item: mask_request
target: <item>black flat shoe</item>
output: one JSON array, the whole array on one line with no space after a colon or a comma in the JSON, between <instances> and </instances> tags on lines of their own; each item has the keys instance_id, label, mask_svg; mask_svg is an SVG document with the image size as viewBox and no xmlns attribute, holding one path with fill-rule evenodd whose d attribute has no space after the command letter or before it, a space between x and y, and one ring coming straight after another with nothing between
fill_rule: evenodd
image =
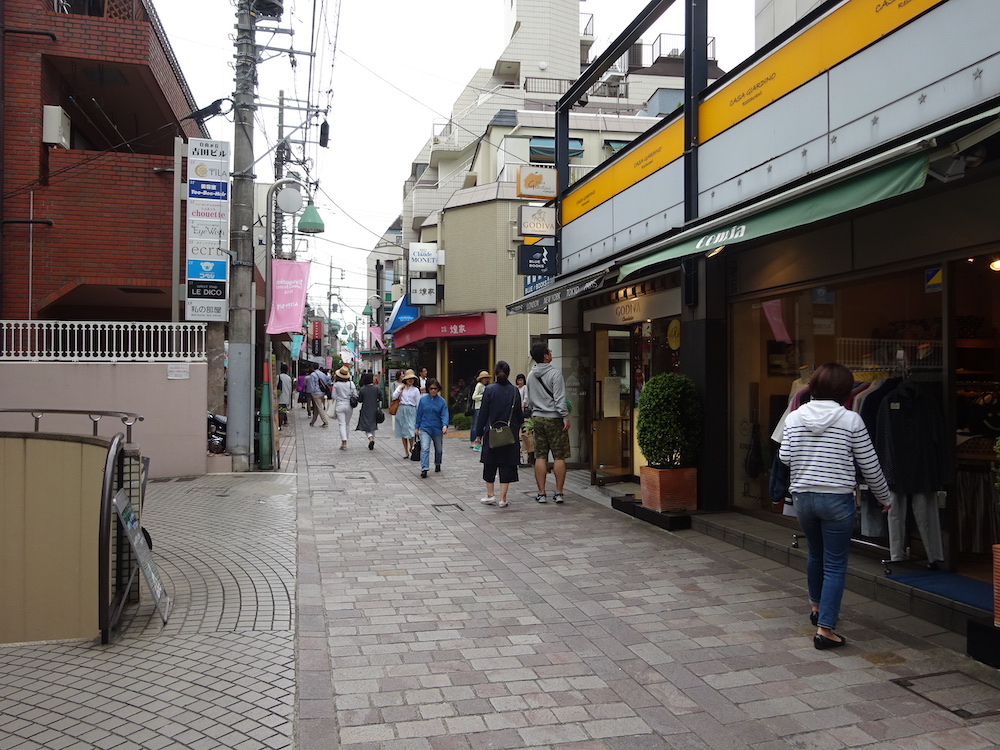
<instances>
[{"instance_id":1,"label":"black flat shoe","mask_svg":"<svg viewBox=\"0 0 1000 750\"><path fill-rule=\"evenodd\" d=\"M810 622L813 627L818 627L818 611L811 611L809 617Z\"/></svg>"},{"instance_id":2,"label":"black flat shoe","mask_svg":"<svg viewBox=\"0 0 1000 750\"><path fill-rule=\"evenodd\" d=\"M828 638L818 633L813 636L814 647L818 650L821 650L840 647L846 645L846 639L838 634L834 634L840 639L839 641Z\"/></svg>"},{"instance_id":3,"label":"black flat shoe","mask_svg":"<svg viewBox=\"0 0 1000 750\"><path fill-rule=\"evenodd\" d=\"M369 442L368 446L369 450L374 450L374 442L373 440Z\"/></svg>"},{"instance_id":4,"label":"black flat shoe","mask_svg":"<svg viewBox=\"0 0 1000 750\"><path fill-rule=\"evenodd\" d=\"M428 471L426 470L422 470L421 473L421 478L427 478L428 474Z\"/></svg>"},{"instance_id":5,"label":"black flat shoe","mask_svg":"<svg viewBox=\"0 0 1000 750\"><path fill-rule=\"evenodd\" d=\"M440 464L436 464L435 467L435 473L440 473L441 471L441 466Z\"/></svg>"}]
</instances>

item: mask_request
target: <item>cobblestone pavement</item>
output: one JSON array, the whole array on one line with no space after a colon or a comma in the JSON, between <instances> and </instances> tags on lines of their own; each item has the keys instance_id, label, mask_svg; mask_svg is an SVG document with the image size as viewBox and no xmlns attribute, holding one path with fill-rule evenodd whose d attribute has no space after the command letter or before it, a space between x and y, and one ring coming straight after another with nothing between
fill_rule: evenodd
<instances>
[{"instance_id":1,"label":"cobblestone pavement","mask_svg":"<svg viewBox=\"0 0 1000 750\"><path fill-rule=\"evenodd\" d=\"M311 427L296 409L280 473L217 476L150 483L144 520L175 608L166 627L147 603L133 613L124 636L109 648L85 642L0 647L0 750L43 748L255 748L430 750L553 748L569 750L682 748L975 750L1000 746L1000 680L997 673L924 636L939 629L848 592L840 629L851 642L843 649L818 652L812 647L801 575L772 561L694 531L668 533L606 507L582 476L570 478L565 505L533 503L534 482L523 469L506 509L483 505L479 456L460 435L446 438L443 471L422 479L386 422L373 452L355 431L343 453L337 428Z\"/></svg>"}]
</instances>

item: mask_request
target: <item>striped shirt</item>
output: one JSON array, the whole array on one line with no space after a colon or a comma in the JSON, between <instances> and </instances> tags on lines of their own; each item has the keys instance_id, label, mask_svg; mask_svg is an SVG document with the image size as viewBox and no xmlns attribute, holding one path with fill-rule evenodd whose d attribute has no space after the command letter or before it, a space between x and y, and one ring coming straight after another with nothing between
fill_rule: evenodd
<instances>
[{"instance_id":1,"label":"striped shirt","mask_svg":"<svg viewBox=\"0 0 1000 750\"><path fill-rule=\"evenodd\" d=\"M859 415L830 400L810 401L787 416L778 458L789 467L791 478L790 489L791 493L814 492L845 494L852 493L856 485L856 467L861 473L872 492L883 505L890 502L888 487L865 425Z\"/></svg>"}]
</instances>

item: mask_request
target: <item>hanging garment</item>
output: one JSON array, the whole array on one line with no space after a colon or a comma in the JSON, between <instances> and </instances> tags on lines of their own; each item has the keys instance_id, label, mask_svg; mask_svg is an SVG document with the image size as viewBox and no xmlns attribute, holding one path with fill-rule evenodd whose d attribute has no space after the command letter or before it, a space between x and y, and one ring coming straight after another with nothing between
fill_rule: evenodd
<instances>
[{"instance_id":1,"label":"hanging garment","mask_svg":"<svg viewBox=\"0 0 1000 750\"><path fill-rule=\"evenodd\" d=\"M874 444L890 490L899 493L915 493L932 492L953 481L949 455L945 449L943 419L936 401L929 395L923 392L911 381L905 381L883 399L879 407Z\"/></svg>"},{"instance_id":2,"label":"hanging garment","mask_svg":"<svg viewBox=\"0 0 1000 750\"><path fill-rule=\"evenodd\" d=\"M901 561L906 559L906 524L907 506L911 505L919 534L924 546L928 561L939 562L944 560L943 546L937 504L937 492L913 492L909 496L905 493L890 492L892 504L888 513L890 556L892 561Z\"/></svg>"}]
</instances>

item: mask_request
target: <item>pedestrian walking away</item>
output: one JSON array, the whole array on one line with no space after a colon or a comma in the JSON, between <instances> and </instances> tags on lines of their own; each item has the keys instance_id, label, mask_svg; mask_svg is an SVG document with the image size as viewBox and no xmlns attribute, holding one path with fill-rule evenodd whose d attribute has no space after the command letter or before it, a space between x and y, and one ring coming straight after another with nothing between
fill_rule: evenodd
<instances>
[{"instance_id":1,"label":"pedestrian walking away","mask_svg":"<svg viewBox=\"0 0 1000 750\"><path fill-rule=\"evenodd\" d=\"M421 478L427 478L431 446L433 443L435 458L435 474L441 471L443 448L443 437L448 433L449 413L446 400L440 395L441 385L434 377L426 380L427 393L420 398L415 417L415 425L420 435L420 458Z\"/></svg>"},{"instance_id":2,"label":"pedestrian walking away","mask_svg":"<svg viewBox=\"0 0 1000 750\"><path fill-rule=\"evenodd\" d=\"M320 384L325 383L328 387L330 383L328 376L317 367L311 371L306 380L306 391L311 399L312 409L312 414L310 426L314 426L318 416L322 421L322 427L328 427L328 419L325 407L325 396Z\"/></svg>"},{"instance_id":3,"label":"pedestrian walking away","mask_svg":"<svg viewBox=\"0 0 1000 750\"><path fill-rule=\"evenodd\" d=\"M288 421L288 414L292 407L292 399L293 387L291 378L288 372L288 365L284 363L280 365L280 372L277 385L278 395L279 429L285 426Z\"/></svg>"},{"instance_id":4,"label":"pedestrian walking away","mask_svg":"<svg viewBox=\"0 0 1000 750\"><path fill-rule=\"evenodd\" d=\"M375 433L378 428L378 417L381 413L381 403L382 397L380 389L374 383L374 377L371 372L367 372L360 376L358 398L360 406L358 423L355 431L363 431L367 437L369 450L374 450L375 442Z\"/></svg>"},{"instance_id":5,"label":"pedestrian walking away","mask_svg":"<svg viewBox=\"0 0 1000 750\"><path fill-rule=\"evenodd\" d=\"M520 455L520 447L516 437L523 421L520 392L509 380L510 368L508 363L502 360L497 362L494 372L495 382L484 389L480 416L476 429L476 443L482 447L480 461L483 465L483 479L486 484L486 495L479 502L504 508L508 506L508 494L509 484L518 481L518 466ZM495 433L493 428L508 427L511 432L511 441L503 445L490 444ZM496 498L495 485L499 474L500 496Z\"/></svg>"},{"instance_id":6,"label":"pedestrian walking away","mask_svg":"<svg viewBox=\"0 0 1000 750\"><path fill-rule=\"evenodd\" d=\"M476 384L472 393L473 413L471 418L470 435L470 443L472 448L476 450L481 450L481 444L476 441L477 422L479 417L482 401L486 386L489 384L490 376L489 371L481 370L476 378Z\"/></svg>"},{"instance_id":7,"label":"pedestrian walking away","mask_svg":"<svg viewBox=\"0 0 1000 750\"><path fill-rule=\"evenodd\" d=\"M339 425L341 441L340 451L347 451L350 422L355 404L357 403L358 393L352 380L349 368L344 364L335 374L332 392L332 397L334 401L334 411Z\"/></svg>"},{"instance_id":8,"label":"pedestrian walking away","mask_svg":"<svg viewBox=\"0 0 1000 750\"><path fill-rule=\"evenodd\" d=\"M405 459L409 459L414 444L416 411L420 396L419 388L414 384L417 377L412 369L408 369L402 374L401 385L397 386L392 395L393 399L399 399L399 406L394 418L394 435L401 439Z\"/></svg>"},{"instance_id":9,"label":"pedestrian walking away","mask_svg":"<svg viewBox=\"0 0 1000 750\"><path fill-rule=\"evenodd\" d=\"M851 371L838 363L827 363L817 368L809 380L810 401L789 414L785 422L779 454L780 461L789 467L790 481L789 487L799 522L808 541L807 572L808 599L811 606L810 623L818 629L813 638L815 649L826 649L846 645L846 639L835 632L845 585L849 549L855 515L856 468L860 470L871 491L888 512L890 501L889 490L869 435L860 415L843 407L855 383Z\"/></svg>"},{"instance_id":10,"label":"pedestrian walking away","mask_svg":"<svg viewBox=\"0 0 1000 750\"><path fill-rule=\"evenodd\" d=\"M418 379L417 384L422 395L427 393L428 371L427 367L421 367L418 372Z\"/></svg>"},{"instance_id":11,"label":"pedestrian walking away","mask_svg":"<svg viewBox=\"0 0 1000 750\"><path fill-rule=\"evenodd\" d=\"M534 499L540 503L547 503L546 484L549 452L552 454L555 483L554 502L558 504L564 501L563 489L567 471L566 462L571 453L568 434L570 422L565 393L565 383L561 374L552 364L552 351L545 342L537 342L531 346L530 355L535 363L527 378L527 401L532 411L532 417L535 459L534 464L534 474L538 491Z\"/></svg>"}]
</instances>

